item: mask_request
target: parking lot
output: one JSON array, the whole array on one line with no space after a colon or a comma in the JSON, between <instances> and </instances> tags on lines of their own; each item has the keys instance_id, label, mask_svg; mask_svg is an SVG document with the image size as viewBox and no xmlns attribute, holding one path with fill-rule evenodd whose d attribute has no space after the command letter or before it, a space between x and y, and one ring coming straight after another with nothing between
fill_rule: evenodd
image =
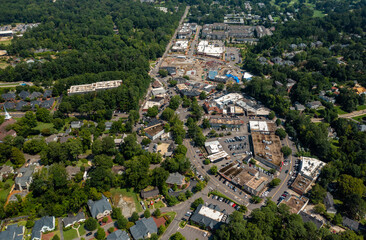
<instances>
[{"instance_id":1,"label":"parking lot","mask_svg":"<svg viewBox=\"0 0 366 240\"><path fill-rule=\"evenodd\" d=\"M186 225L183 229L181 228L178 229L178 233L179 232L187 239L192 239L207 240L212 235L208 232L189 225Z\"/></svg>"}]
</instances>

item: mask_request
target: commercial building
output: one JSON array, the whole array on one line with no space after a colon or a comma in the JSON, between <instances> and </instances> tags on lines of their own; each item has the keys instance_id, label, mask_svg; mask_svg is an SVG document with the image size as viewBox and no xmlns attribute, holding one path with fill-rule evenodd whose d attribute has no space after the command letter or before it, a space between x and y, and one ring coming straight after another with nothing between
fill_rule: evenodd
<instances>
[{"instance_id":1,"label":"commercial building","mask_svg":"<svg viewBox=\"0 0 366 240\"><path fill-rule=\"evenodd\" d=\"M159 123L148 127L144 129L146 136L152 140L154 140L160 137L164 132L164 125L163 123Z\"/></svg>"},{"instance_id":2,"label":"commercial building","mask_svg":"<svg viewBox=\"0 0 366 240\"><path fill-rule=\"evenodd\" d=\"M259 175L259 171L253 168L247 167L247 166L235 163L231 163L219 170L219 174L224 178L251 194L258 195L264 190L264 188L268 182L268 178Z\"/></svg>"},{"instance_id":3,"label":"commercial building","mask_svg":"<svg viewBox=\"0 0 366 240\"><path fill-rule=\"evenodd\" d=\"M71 88L67 90L68 95L83 94L98 91L111 89L116 88L122 85L123 80L115 80L113 81L108 81L98 82L90 84L76 85L69 87Z\"/></svg>"},{"instance_id":4,"label":"commercial building","mask_svg":"<svg viewBox=\"0 0 366 240\"><path fill-rule=\"evenodd\" d=\"M309 179L305 177L300 174L298 174L296 178L292 184L291 185L291 189L295 192L301 195L305 194L306 193L311 189L312 181Z\"/></svg>"},{"instance_id":5,"label":"commercial building","mask_svg":"<svg viewBox=\"0 0 366 240\"><path fill-rule=\"evenodd\" d=\"M307 205L309 201L309 199L303 196L299 197L294 195L289 195L279 203L287 204L286 205L290 207L290 212L294 214L298 214L303 210L304 210Z\"/></svg>"},{"instance_id":6,"label":"commercial building","mask_svg":"<svg viewBox=\"0 0 366 240\"><path fill-rule=\"evenodd\" d=\"M228 216L224 211L220 211L220 208L216 205L203 206L205 205L200 204L196 209L190 219L192 221L197 224L206 228L211 229L209 230L217 229L223 224L227 223L228 221Z\"/></svg>"},{"instance_id":7,"label":"commercial building","mask_svg":"<svg viewBox=\"0 0 366 240\"><path fill-rule=\"evenodd\" d=\"M0 31L0 37L12 37L13 35L13 31L9 30L5 31Z\"/></svg>"},{"instance_id":8,"label":"commercial building","mask_svg":"<svg viewBox=\"0 0 366 240\"><path fill-rule=\"evenodd\" d=\"M263 121L249 121L250 131L255 132L269 132L269 128L268 127L267 122Z\"/></svg>"},{"instance_id":9,"label":"commercial building","mask_svg":"<svg viewBox=\"0 0 366 240\"><path fill-rule=\"evenodd\" d=\"M311 181L315 181L318 177L320 174L321 169L326 165L325 163L317 159L313 158L305 157L301 157L300 165L300 169L299 173L303 176L311 180Z\"/></svg>"},{"instance_id":10,"label":"commercial building","mask_svg":"<svg viewBox=\"0 0 366 240\"><path fill-rule=\"evenodd\" d=\"M181 52L185 51L188 47L188 42L189 44L188 40L179 40L177 41L176 41L172 47L172 51L175 52Z\"/></svg>"},{"instance_id":11,"label":"commercial building","mask_svg":"<svg viewBox=\"0 0 366 240\"><path fill-rule=\"evenodd\" d=\"M262 163L267 166L278 170L281 168L283 160L283 155L281 151L281 147L282 147L280 139L277 135L268 132L262 133L264 132L252 132L251 136L255 159L259 160Z\"/></svg>"},{"instance_id":12,"label":"commercial building","mask_svg":"<svg viewBox=\"0 0 366 240\"><path fill-rule=\"evenodd\" d=\"M226 105L231 104L235 104L242 99L243 99L243 96L241 94L237 93L230 93L214 100L220 108L222 108Z\"/></svg>"},{"instance_id":13,"label":"commercial building","mask_svg":"<svg viewBox=\"0 0 366 240\"><path fill-rule=\"evenodd\" d=\"M201 41L200 41L197 47L197 53L201 55L204 55L218 58L222 58L223 54L225 51L225 47L222 41L209 41L203 40Z\"/></svg>"},{"instance_id":14,"label":"commercial building","mask_svg":"<svg viewBox=\"0 0 366 240\"><path fill-rule=\"evenodd\" d=\"M166 93L166 90L162 87L158 88L156 88L151 90L152 95L156 97L160 97L164 98Z\"/></svg>"},{"instance_id":15,"label":"commercial building","mask_svg":"<svg viewBox=\"0 0 366 240\"><path fill-rule=\"evenodd\" d=\"M243 120L230 118L210 118L209 122L211 127L214 128L220 128L224 127L229 128L240 128L243 126L244 122Z\"/></svg>"},{"instance_id":16,"label":"commercial building","mask_svg":"<svg viewBox=\"0 0 366 240\"><path fill-rule=\"evenodd\" d=\"M213 163L220 161L224 159L228 159L230 158L229 154L225 151L221 151L216 153L215 153L208 156L207 158Z\"/></svg>"},{"instance_id":17,"label":"commercial building","mask_svg":"<svg viewBox=\"0 0 366 240\"><path fill-rule=\"evenodd\" d=\"M206 142L205 144L206 152L207 150L208 154L212 154L217 153L223 150L223 148L221 144L220 145L219 141L212 141L210 142Z\"/></svg>"}]
</instances>

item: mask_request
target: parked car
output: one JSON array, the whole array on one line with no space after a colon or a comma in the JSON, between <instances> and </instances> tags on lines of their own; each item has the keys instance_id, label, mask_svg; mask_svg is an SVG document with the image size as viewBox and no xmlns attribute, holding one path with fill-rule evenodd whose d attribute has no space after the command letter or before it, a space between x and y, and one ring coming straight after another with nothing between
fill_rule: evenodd
<instances>
[{"instance_id":1,"label":"parked car","mask_svg":"<svg viewBox=\"0 0 366 240\"><path fill-rule=\"evenodd\" d=\"M92 232L90 232L85 235L88 236L92 235Z\"/></svg>"}]
</instances>

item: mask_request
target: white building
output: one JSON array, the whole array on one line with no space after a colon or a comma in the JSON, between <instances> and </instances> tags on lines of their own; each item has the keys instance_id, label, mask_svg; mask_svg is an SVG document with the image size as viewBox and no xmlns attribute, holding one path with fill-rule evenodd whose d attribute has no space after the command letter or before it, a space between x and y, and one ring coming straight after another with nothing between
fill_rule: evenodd
<instances>
[{"instance_id":1,"label":"white building","mask_svg":"<svg viewBox=\"0 0 366 240\"><path fill-rule=\"evenodd\" d=\"M222 108L226 105L229 104L234 104L238 101L242 99L244 99L243 98L242 94L236 93L230 93L214 100L219 107Z\"/></svg>"},{"instance_id":2,"label":"white building","mask_svg":"<svg viewBox=\"0 0 366 240\"><path fill-rule=\"evenodd\" d=\"M223 150L223 148L221 144L217 141L210 141L212 142L207 142L205 143L205 147L208 153L210 154L214 154L219 152Z\"/></svg>"},{"instance_id":3,"label":"white building","mask_svg":"<svg viewBox=\"0 0 366 240\"><path fill-rule=\"evenodd\" d=\"M106 81L98 82L90 84L76 85L69 87L71 88L67 90L68 95L81 94L88 93L96 91L106 90L116 88L122 85L123 80L116 80L112 81Z\"/></svg>"},{"instance_id":4,"label":"white building","mask_svg":"<svg viewBox=\"0 0 366 240\"><path fill-rule=\"evenodd\" d=\"M327 164L315 158L303 157L301 157L300 168L300 174L305 177L313 181L315 181L318 177L322 168Z\"/></svg>"},{"instance_id":5,"label":"white building","mask_svg":"<svg viewBox=\"0 0 366 240\"><path fill-rule=\"evenodd\" d=\"M220 58L222 57L224 52L225 52L225 48L221 41L217 41L217 42L202 40L204 41L200 41L197 47L197 52L198 54L210 56Z\"/></svg>"},{"instance_id":6,"label":"white building","mask_svg":"<svg viewBox=\"0 0 366 240\"><path fill-rule=\"evenodd\" d=\"M267 123L268 122L262 121L249 121L250 130L253 131L268 132L269 130Z\"/></svg>"},{"instance_id":7,"label":"white building","mask_svg":"<svg viewBox=\"0 0 366 240\"><path fill-rule=\"evenodd\" d=\"M172 47L172 51L178 52L181 51L185 51L187 49L188 45L188 40L177 40L173 46Z\"/></svg>"}]
</instances>

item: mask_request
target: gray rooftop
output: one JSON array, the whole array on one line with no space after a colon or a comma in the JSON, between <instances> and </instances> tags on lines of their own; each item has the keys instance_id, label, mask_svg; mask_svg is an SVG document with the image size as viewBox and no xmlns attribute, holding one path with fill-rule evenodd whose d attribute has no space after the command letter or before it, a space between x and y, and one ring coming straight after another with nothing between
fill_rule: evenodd
<instances>
[{"instance_id":1,"label":"gray rooftop","mask_svg":"<svg viewBox=\"0 0 366 240\"><path fill-rule=\"evenodd\" d=\"M32 231L32 235L31 239L32 239L36 238L41 239L41 232L45 231L42 229L45 227L51 228L49 229L54 229L55 227L54 222L55 224L55 218L52 216L46 216L36 221Z\"/></svg>"},{"instance_id":2,"label":"gray rooftop","mask_svg":"<svg viewBox=\"0 0 366 240\"><path fill-rule=\"evenodd\" d=\"M219 228L222 224L227 222L228 220L228 218L227 217L225 222L221 222L217 221L199 213L201 209L204 205L200 204L196 209L190 219L200 225L211 228L211 229L215 229ZM220 209L217 205L213 205L211 204L206 207L208 207L217 211L220 211ZM223 211L221 211L225 214L227 213Z\"/></svg>"},{"instance_id":3,"label":"gray rooftop","mask_svg":"<svg viewBox=\"0 0 366 240\"><path fill-rule=\"evenodd\" d=\"M118 230L108 235L107 240L130 240L130 239L129 235L124 231Z\"/></svg>"},{"instance_id":4,"label":"gray rooftop","mask_svg":"<svg viewBox=\"0 0 366 240\"><path fill-rule=\"evenodd\" d=\"M25 231L24 226L19 226L16 224L12 224L14 225L8 225L5 231L0 232L0 240L21 240L23 239L24 229Z\"/></svg>"},{"instance_id":5,"label":"gray rooftop","mask_svg":"<svg viewBox=\"0 0 366 240\"><path fill-rule=\"evenodd\" d=\"M64 224L64 226L68 226L70 224L75 224L75 223L86 219L85 216L84 212L79 212L76 216L72 215L68 215L70 216L63 218L63 220L62 220Z\"/></svg>"},{"instance_id":6,"label":"gray rooftop","mask_svg":"<svg viewBox=\"0 0 366 240\"><path fill-rule=\"evenodd\" d=\"M136 222L136 224L130 228L130 231L134 239L138 240L139 239L143 239L147 237L148 237L149 234L157 233L158 230L156 224L153 219L152 217L148 218L144 218Z\"/></svg>"},{"instance_id":7,"label":"gray rooftop","mask_svg":"<svg viewBox=\"0 0 366 240\"><path fill-rule=\"evenodd\" d=\"M167 184L171 184L182 185L184 183L184 179L185 177L177 172L175 173L171 173L166 181Z\"/></svg>"},{"instance_id":8,"label":"gray rooftop","mask_svg":"<svg viewBox=\"0 0 366 240\"><path fill-rule=\"evenodd\" d=\"M97 201L88 200L87 204L88 204L91 214L93 218L96 218L99 213L102 213L107 210L111 211L112 209L111 205L108 200L104 195L102 195L102 199Z\"/></svg>"},{"instance_id":9,"label":"gray rooftop","mask_svg":"<svg viewBox=\"0 0 366 240\"><path fill-rule=\"evenodd\" d=\"M34 172L36 166L32 165L26 168L23 167L18 170L18 173L22 173L23 174L19 177L16 177L15 179L15 183L18 184L23 187L26 187L26 184L31 182L32 176Z\"/></svg>"}]
</instances>

